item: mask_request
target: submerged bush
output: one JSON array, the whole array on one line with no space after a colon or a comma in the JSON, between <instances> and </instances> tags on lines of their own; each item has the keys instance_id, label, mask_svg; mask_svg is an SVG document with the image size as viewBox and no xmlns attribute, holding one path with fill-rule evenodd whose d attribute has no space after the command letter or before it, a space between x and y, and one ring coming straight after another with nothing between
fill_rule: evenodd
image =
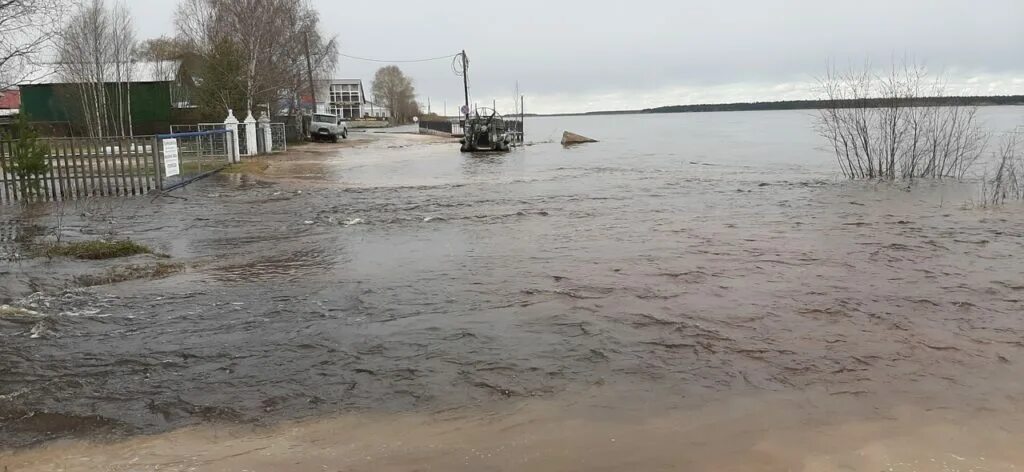
<instances>
[{"instance_id":1,"label":"submerged bush","mask_svg":"<svg viewBox=\"0 0 1024 472\"><path fill-rule=\"evenodd\" d=\"M1018 146L1020 138L1017 133L1011 133L1003 138L996 155L996 167L994 173L990 178L987 174L983 180L981 190L981 201L983 207L998 206L1003 204L1008 200L1024 200L1024 157L1019 154Z\"/></svg>"},{"instance_id":2,"label":"submerged bush","mask_svg":"<svg viewBox=\"0 0 1024 472\"><path fill-rule=\"evenodd\" d=\"M89 274L76 277L77 284L87 287L102 285L114 284L127 281L143 279L158 279L168 277L186 270L184 264L178 263L161 263L150 265L132 265L110 268L99 274Z\"/></svg>"},{"instance_id":3,"label":"submerged bush","mask_svg":"<svg viewBox=\"0 0 1024 472\"><path fill-rule=\"evenodd\" d=\"M986 150L988 136L979 125L976 106L962 106L954 100L942 99L944 92L942 77L932 78L923 66L907 61L898 65L894 63L887 73L877 74L869 67L842 71L832 68L819 81L821 100L828 105L818 111L817 130L827 141L834 152L841 170L849 178L910 179L921 178L962 178Z\"/></svg>"},{"instance_id":4,"label":"submerged bush","mask_svg":"<svg viewBox=\"0 0 1024 472\"><path fill-rule=\"evenodd\" d=\"M124 257L141 254L150 254L154 251L147 247L129 240L119 240L109 241L97 240L95 241L85 241L51 245L46 247L41 253L48 257L68 257L89 260L97 260Z\"/></svg>"}]
</instances>

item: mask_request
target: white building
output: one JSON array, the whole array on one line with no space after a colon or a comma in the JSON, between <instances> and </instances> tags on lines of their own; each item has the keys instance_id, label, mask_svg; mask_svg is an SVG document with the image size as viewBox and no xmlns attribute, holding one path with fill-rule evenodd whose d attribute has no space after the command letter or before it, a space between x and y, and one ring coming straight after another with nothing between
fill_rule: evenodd
<instances>
[{"instance_id":1,"label":"white building","mask_svg":"<svg viewBox=\"0 0 1024 472\"><path fill-rule=\"evenodd\" d=\"M317 94L318 101L316 110L330 113L348 120L363 119L369 119L384 120L390 118L388 110L368 101L361 79L333 79L328 81L322 81Z\"/></svg>"}]
</instances>

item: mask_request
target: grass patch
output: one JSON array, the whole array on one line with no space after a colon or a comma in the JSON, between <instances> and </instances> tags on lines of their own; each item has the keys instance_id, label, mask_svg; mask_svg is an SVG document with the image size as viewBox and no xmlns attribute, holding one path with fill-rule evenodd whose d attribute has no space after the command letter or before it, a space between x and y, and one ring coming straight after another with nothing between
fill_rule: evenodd
<instances>
[{"instance_id":1,"label":"grass patch","mask_svg":"<svg viewBox=\"0 0 1024 472\"><path fill-rule=\"evenodd\" d=\"M142 254L153 254L152 250L148 247L129 240L114 240L110 241L96 240L94 241L85 241L51 245L43 248L42 255L49 257L65 257L89 260L99 260L116 258Z\"/></svg>"},{"instance_id":2,"label":"grass patch","mask_svg":"<svg viewBox=\"0 0 1024 472\"><path fill-rule=\"evenodd\" d=\"M111 268L99 274L82 275L75 278L76 282L83 287L88 287L113 284L132 280L147 279L151 280L165 278L185 270L185 265L180 263L157 263L150 265L130 265Z\"/></svg>"},{"instance_id":3,"label":"grass patch","mask_svg":"<svg viewBox=\"0 0 1024 472\"><path fill-rule=\"evenodd\" d=\"M7 317L16 317L37 316L41 315L38 312L22 308L5 305L0 305L0 318Z\"/></svg>"}]
</instances>

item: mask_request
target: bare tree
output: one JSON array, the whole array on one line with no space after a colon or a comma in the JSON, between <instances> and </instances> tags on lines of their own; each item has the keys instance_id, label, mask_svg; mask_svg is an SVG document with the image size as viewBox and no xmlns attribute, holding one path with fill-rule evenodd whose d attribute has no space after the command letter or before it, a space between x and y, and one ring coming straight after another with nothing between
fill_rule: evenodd
<instances>
[{"instance_id":1,"label":"bare tree","mask_svg":"<svg viewBox=\"0 0 1024 472\"><path fill-rule=\"evenodd\" d=\"M131 117L130 83L135 79L135 53L137 45L129 11L124 3L116 3L108 9L104 0L92 0L76 11L61 33L58 42L59 73L63 81L74 86L73 97L77 99L77 115L83 121L89 135L94 136L120 135L124 136L133 134L133 123Z\"/></svg>"},{"instance_id":2,"label":"bare tree","mask_svg":"<svg viewBox=\"0 0 1024 472\"><path fill-rule=\"evenodd\" d=\"M323 77L333 71L337 63L336 39L324 37L319 30L319 16L306 0L236 0L229 2L214 0L184 0L177 8L175 19L179 42L196 55L204 58L198 87L204 89L199 94L207 99L200 106L219 108L218 113L223 113L225 108L246 108L251 110L260 105L274 106L285 101L293 112L298 109L297 97L307 91L304 39L308 35L315 76Z\"/></svg>"},{"instance_id":3,"label":"bare tree","mask_svg":"<svg viewBox=\"0 0 1024 472\"><path fill-rule=\"evenodd\" d=\"M1019 148L1020 138L1018 134L1024 131L1010 132L1002 139L996 152L995 171L991 177L986 176L982 181L981 198L982 206L988 207L1002 205L1008 200L1024 200L1024 156L1021 156Z\"/></svg>"},{"instance_id":4,"label":"bare tree","mask_svg":"<svg viewBox=\"0 0 1024 472\"><path fill-rule=\"evenodd\" d=\"M393 120L397 123L408 123L412 117L419 114L419 107L415 100L415 90L412 80L406 76L397 66L391 65L378 69L373 80L372 89L375 101L388 109Z\"/></svg>"},{"instance_id":5,"label":"bare tree","mask_svg":"<svg viewBox=\"0 0 1024 472\"><path fill-rule=\"evenodd\" d=\"M827 106L820 109L816 126L820 135L829 143L837 158L841 171L849 178L911 179L920 178L962 178L983 153L989 139L978 124L977 107L956 105L939 105L928 101L945 95L943 78L930 79L926 68L905 58L900 64L894 61L884 74L876 74L867 63L860 69L839 70L832 65L819 81L819 92Z\"/></svg>"},{"instance_id":6,"label":"bare tree","mask_svg":"<svg viewBox=\"0 0 1024 472\"><path fill-rule=\"evenodd\" d=\"M131 112L131 84L135 78L136 70L136 56L138 44L136 39L130 11L124 3L116 2L110 11L111 23L111 57L114 74L113 78L116 85L116 115L110 118L119 126L119 136L134 136L134 125Z\"/></svg>"},{"instance_id":7,"label":"bare tree","mask_svg":"<svg viewBox=\"0 0 1024 472\"><path fill-rule=\"evenodd\" d=\"M45 73L43 68L36 67L46 49L59 21L70 2L62 0L1 0L0 5L0 91L38 78Z\"/></svg>"}]
</instances>

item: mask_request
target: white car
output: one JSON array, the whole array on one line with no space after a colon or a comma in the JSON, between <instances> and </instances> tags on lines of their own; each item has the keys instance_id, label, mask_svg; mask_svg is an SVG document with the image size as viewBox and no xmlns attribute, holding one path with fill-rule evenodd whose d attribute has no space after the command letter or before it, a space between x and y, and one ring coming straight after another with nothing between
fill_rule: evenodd
<instances>
[{"instance_id":1,"label":"white car","mask_svg":"<svg viewBox=\"0 0 1024 472\"><path fill-rule=\"evenodd\" d=\"M343 119L331 114L313 114L310 130L312 139L329 139L333 142L338 142L339 138L343 139L347 139L348 135L348 130L346 122Z\"/></svg>"}]
</instances>

